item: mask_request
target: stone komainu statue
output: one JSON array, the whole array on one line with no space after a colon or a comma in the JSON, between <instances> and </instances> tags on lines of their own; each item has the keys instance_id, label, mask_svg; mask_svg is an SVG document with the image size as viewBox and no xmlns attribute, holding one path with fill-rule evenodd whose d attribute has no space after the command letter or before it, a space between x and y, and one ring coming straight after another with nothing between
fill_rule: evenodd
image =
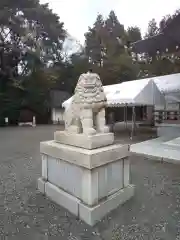
<instances>
[{"instance_id":1,"label":"stone komainu statue","mask_svg":"<svg viewBox=\"0 0 180 240\"><path fill-rule=\"evenodd\" d=\"M88 72L88 73L80 75L74 94L73 99L71 104L65 111L65 127L66 131L73 133L83 133L88 135L92 135L98 133L105 133L109 132L109 128L105 124L105 117L106 97L103 88L102 83L98 74Z\"/></svg>"}]
</instances>

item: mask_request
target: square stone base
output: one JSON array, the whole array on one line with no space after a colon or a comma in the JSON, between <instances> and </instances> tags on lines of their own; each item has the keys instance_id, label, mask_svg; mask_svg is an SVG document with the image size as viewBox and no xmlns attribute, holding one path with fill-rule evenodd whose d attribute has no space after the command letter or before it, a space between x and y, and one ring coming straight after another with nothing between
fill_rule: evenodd
<instances>
[{"instance_id":1,"label":"square stone base","mask_svg":"<svg viewBox=\"0 0 180 240\"><path fill-rule=\"evenodd\" d=\"M43 155L48 156L54 159L59 159L60 161L64 161L74 165L83 167L89 169L91 169L96 168L121 159L126 157L129 156L129 147L126 143L125 145L119 144L115 144L95 149L86 149L72 146L58 143L54 140L53 141L41 142L40 145L40 153Z\"/></svg>"},{"instance_id":2,"label":"square stone base","mask_svg":"<svg viewBox=\"0 0 180 240\"><path fill-rule=\"evenodd\" d=\"M86 149L94 149L106 146L113 144L114 140L114 134L112 133L99 133L95 135L89 136L88 136L84 134L79 134L69 133L65 131L58 131L54 133L54 140L57 142L62 144L74 146Z\"/></svg>"},{"instance_id":3,"label":"square stone base","mask_svg":"<svg viewBox=\"0 0 180 240\"><path fill-rule=\"evenodd\" d=\"M133 185L129 185L126 187L112 194L96 205L95 206L91 206L85 205L82 201L68 193L62 190L56 186L46 181L39 177L38 182L38 188L41 192L47 196L53 201L65 208L70 212L75 215L88 224L92 226L94 225L100 220L108 213L131 198L134 194L134 187Z\"/></svg>"},{"instance_id":4,"label":"square stone base","mask_svg":"<svg viewBox=\"0 0 180 240\"><path fill-rule=\"evenodd\" d=\"M39 190L58 204L69 210L72 213L90 225L93 225L102 218L109 212L132 197L134 193L134 187L130 183L130 166L128 145L114 144L98 148L90 149L63 144L56 141L58 139L51 141L41 142L40 149L42 160L42 178L38 180L38 186ZM95 143L97 136L87 139L87 136L82 135L81 137L76 135L80 140L84 139L84 144ZM68 141L71 141L68 135Z\"/></svg>"}]
</instances>

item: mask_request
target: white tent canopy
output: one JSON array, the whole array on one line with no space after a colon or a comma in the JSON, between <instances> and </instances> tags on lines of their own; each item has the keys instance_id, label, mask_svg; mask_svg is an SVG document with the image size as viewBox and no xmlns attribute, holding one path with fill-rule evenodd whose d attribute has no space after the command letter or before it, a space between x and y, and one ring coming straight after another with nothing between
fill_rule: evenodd
<instances>
[{"instance_id":1,"label":"white tent canopy","mask_svg":"<svg viewBox=\"0 0 180 240\"><path fill-rule=\"evenodd\" d=\"M65 109L69 107L73 99L73 96L71 97L67 100L62 103L62 107L66 108Z\"/></svg>"},{"instance_id":2,"label":"white tent canopy","mask_svg":"<svg viewBox=\"0 0 180 240\"><path fill-rule=\"evenodd\" d=\"M152 80L140 79L142 80L124 82L120 84L112 85L113 87L114 85L114 91L111 87L111 91L105 96L107 96L107 100L108 106L113 106L122 105L120 106L127 105L137 106L140 105L147 105L164 104L165 99L163 95L159 90L153 80Z\"/></svg>"},{"instance_id":3,"label":"white tent canopy","mask_svg":"<svg viewBox=\"0 0 180 240\"><path fill-rule=\"evenodd\" d=\"M168 93L179 92L180 90L180 73L176 73L178 74L172 74L168 75L158 76L151 78L146 78L147 82L150 79L152 79L155 83L161 92L166 93L164 94Z\"/></svg>"},{"instance_id":4,"label":"white tent canopy","mask_svg":"<svg viewBox=\"0 0 180 240\"><path fill-rule=\"evenodd\" d=\"M180 92L178 93L167 93L165 96L166 101L170 103L180 103Z\"/></svg>"},{"instance_id":5,"label":"white tent canopy","mask_svg":"<svg viewBox=\"0 0 180 240\"><path fill-rule=\"evenodd\" d=\"M174 109L178 110L178 105L176 105L180 103L180 73L176 73L178 74L173 74L161 76L153 77L152 79L156 84L160 91L164 94L166 102L166 109ZM160 105L155 107L158 109L158 108L162 109L162 105ZM171 105L172 104L174 105Z\"/></svg>"},{"instance_id":6,"label":"white tent canopy","mask_svg":"<svg viewBox=\"0 0 180 240\"><path fill-rule=\"evenodd\" d=\"M163 94L162 94L153 80L149 79L142 79L140 80L124 82L119 84L104 86L104 90L107 98L107 104L112 107L115 106L124 106L131 105L129 106L148 105L162 105L165 103L165 99ZM73 95L71 98L65 101L62 105L63 107L68 108L73 99Z\"/></svg>"}]
</instances>

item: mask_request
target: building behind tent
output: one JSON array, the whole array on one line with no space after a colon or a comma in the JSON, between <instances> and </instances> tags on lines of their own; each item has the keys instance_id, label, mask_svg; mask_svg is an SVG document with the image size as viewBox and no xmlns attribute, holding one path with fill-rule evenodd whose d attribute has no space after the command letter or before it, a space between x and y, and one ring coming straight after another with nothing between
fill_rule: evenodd
<instances>
[{"instance_id":1,"label":"building behind tent","mask_svg":"<svg viewBox=\"0 0 180 240\"><path fill-rule=\"evenodd\" d=\"M62 107L62 103L68 99L69 97L70 99L70 94L68 92L59 90L52 90L50 94L51 98L51 120L53 124L63 123L64 121L64 108Z\"/></svg>"}]
</instances>

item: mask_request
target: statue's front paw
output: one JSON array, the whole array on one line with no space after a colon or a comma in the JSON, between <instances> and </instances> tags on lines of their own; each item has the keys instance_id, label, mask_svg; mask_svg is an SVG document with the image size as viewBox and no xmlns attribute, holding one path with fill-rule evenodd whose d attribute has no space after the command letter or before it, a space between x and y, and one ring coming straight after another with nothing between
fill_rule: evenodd
<instances>
[{"instance_id":1,"label":"statue's front paw","mask_svg":"<svg viewBox=\"0 0 180 240\"><path fill-rule=\"evenodd\" d=\"M109 127L108 126L104 126L101 130L100 128L100 132L105 133L109 133Z\"/></svg>"},{"instance_id":2,"label":"statue's front paw","mask_svg":"<svg viewBox=\"0 0 180 240\"><path fill-rule=\"evenodd\" d=\"M88 135L95 135L96 134L96 130L93 128L87 128L89 129L84 129L84 133Z\"/></svg>"},{"instance_id":3,"label":"statue's front paw","mask_svg":"<svg viewBox=\"0 0 180 240\"><path fill-rule=\"evenodd\" d=\"M80 128L77 126L73 125L71 126L66 130L69 132L75 134L80 134Z\"/></svg>"}]
</instances>

